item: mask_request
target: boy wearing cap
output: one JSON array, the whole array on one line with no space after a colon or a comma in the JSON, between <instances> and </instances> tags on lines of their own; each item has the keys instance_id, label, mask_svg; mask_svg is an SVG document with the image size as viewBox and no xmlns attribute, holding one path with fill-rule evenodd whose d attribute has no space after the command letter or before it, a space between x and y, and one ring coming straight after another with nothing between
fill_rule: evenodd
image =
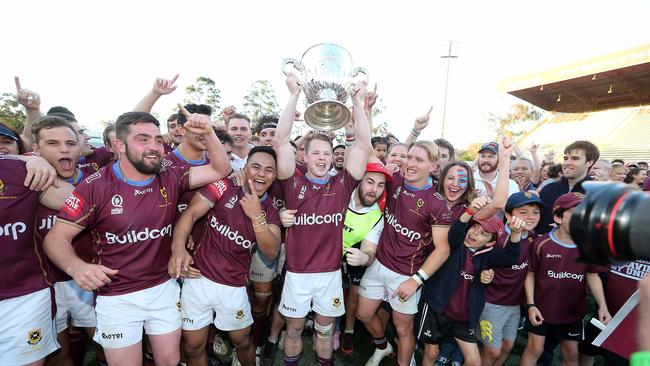
<instances>
[{"instance_id":1,"label":"boy wearing cap","mask_svg":"<svg viewBox=\"0 0 650 366\"><path fill-rule=\"evenodd\" d=\"M489 198L480 197L473 200L470 206L452 226L449 232L450 256L443 266L435 273L432 280L427 282L422 292L422 298L425 302L421 315L418 337L426 345L422 365L433 365L439 352L438 344L447 336L453 336L461 349L466 365L480 365L481 361L474 331L485 303L484 286L478 279L480 272L487 268L510 266L518 257L520 250L519 241L526 222L514 216L508 222L511 234L505 247L494 246L498 237L504 233L503 222L495 216L485 220L472 219L476 212L488 204ZM417 280L417 272L413 278L421 284L423 279Z\"/></svg>"},{"instance_id":2,"label":"boy wearing cap","mask_svg":"<svg viewBox=\"0 0 650 366\"><path fill-rule=\"evenodd\" d=\"M479 154L477 164L477 169L474 173L475 187L479 195L480 196L492 195L489 192L493 192L497 184L499 174L497 170L499 157L498 152L499 144L495 142L490 142L482 145L478 152ZM520 191L516 182L509 178L508 187L508 196ZM486 185L490 185L490 187L486 187Z\"/></svg>"},{"instance_id":3,"label":"boy wearing cap","mask_svg":"<svg viewBox=\"0 0 650 366\"><path fill-rule=\"evenodd\" d=\"M537 194L530 192L517 192L509 197L505 206L505 216L509 221L514 216L526 222L521 236L520 253L515 263L508 267L494 269L494 278L485 291L486 304L479 320L479 336L484 346L481 355L483 365L503 364L514 346L520 319L520 306L523 302L524 286L530 255L530 248L537 235L533 232L539 223L545 206ZM510 236L509 230L506 226L506 233Z\"/></svg>"},{"instance_id":4,"label":"boy wearing cap","mask_svg":"<svg viewBox=\"0 0 650 366\"><path fill-rule=\"evenodd\" d=\"M579 252L569 233L571 215L584 196L580 193L570 192L560 196L553 205L553 218L558 227L536 239L532 247L529 270L525 282L526 306L530 323L527 346L521 358L521 365L534 366L544 350L545 337L549 333L561 341L563 365L578 365L578 342L583 336L583 320L586 310L585 304L587 285L588 285L598 305L598 319L605 324L611 319L604 296L602 282L597 273L608 269L579 262Z\"/></svg>"}]
</instances>

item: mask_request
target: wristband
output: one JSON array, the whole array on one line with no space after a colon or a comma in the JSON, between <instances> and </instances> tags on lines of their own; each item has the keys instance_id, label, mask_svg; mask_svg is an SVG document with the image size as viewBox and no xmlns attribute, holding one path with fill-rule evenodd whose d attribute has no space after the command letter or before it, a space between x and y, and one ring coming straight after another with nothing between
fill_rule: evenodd
<instances>
[{"instance_id":1,"label":"wristband","mask_svg":"<svg viewBox=\"0 0 650 366\"><path fill-rule=\"evenodd\" d=\"M640 351L632 353L630 361L630 365L633 366L650 366L650 351Z\"/></svg>"},{"instance_id":2,"label":"wristband","mask_svg":"<svg viewBox=\"0 0 650 366\"><path fill-rule=\"evenodd\" d=\"M472 210L469 206L466 210L466 213L471 216L473 216L478 212L473 210Z\"/></svg>"},{"instance_id":3,"label":"wristband","mask_svg":"<svg viewBox=\"0 0 650 366\"><path fill-rule=\"evenodd\" d=\"M536 305L531 303L532 304L526 304L525 306L526 310L528 310L534 307L536 308L537 307Z\"/></svg>"},{"instance_id":4,"label":"wristband","mask_svg":"<svg viewBox=\"0 0 650 366\"><path fill-rule=\"evenodd\" d=\"M417 286L422 286L424 282L421 278L419 274L417 273L415 274L413 274L411 278L419 285Z\"/></svg>"},{"instance_id":5,"label":"wristband","mask_svg":"<svg viewBox=\"0 0 650 366\"><path fill-rule=\"evenodd\" d=\"M411 133L414 137L418 137L420 134L420 132L415 129L414 127L411 132Z\"/></svg>"}]
</instances>

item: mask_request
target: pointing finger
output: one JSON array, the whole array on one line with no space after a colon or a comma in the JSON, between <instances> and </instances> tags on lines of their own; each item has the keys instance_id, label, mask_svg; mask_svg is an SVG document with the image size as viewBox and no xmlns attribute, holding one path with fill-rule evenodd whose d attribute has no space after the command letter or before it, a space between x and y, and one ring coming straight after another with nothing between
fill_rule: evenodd
<instances>
[{"instance_id":1,"label":"pointing finger","mask_svg":"<svg viewBox=\"0 0 650 366\"><path fill-rule=\"evenodd\" d=\"M181 103L177 103L179 110L186 118L187 119L189 120L191 115L187 110Z\"/></svg>"},{"instance_id":2,"label":"pointing finger","mask_svg":"<svg viewBox=\"0 0 650 366\"><path fill-rule=\"evenodd\" d=\"M427 116L430 115L433 109L433 105L432 105L427 113Z\"/></svg>"},{"instance_id":3,"label":"pointing finger","mask_svg":"<svg viewBox=\"0 0 650 366\"><path fill-rule=\"evenodd\" d=\"M377 83L375 83L374 86L373 94L375 94L376 96L377 90Z\"/></svg>"},{"instance_id":4,"label":"pointing finger","mask_svg":"<svg viewBox=\"0 0 650 366\"><path fill-rule=\"evenodd\" d=\"M170 84L171 85L173 85L175 83L179 76L179 74L177 74L171 79Z\"/></svg>"},{"instance_id":5,"label":"pointing finger","mask_svg":"<svg viewBox=\"0 0 650 366\"><path fill-rule=\"evenodd\" d=\"M17 91L21 91L22 89L20 81L18 76L15 76L15 83Z\"/></svg>"},{"instance_id":6,"label":"pointing finger","mask_svg":"<svg viewBox=\"0 0 650 366\"><path fill-rule=\"evenodd\" d=\"M250 179L248 179L248 183L250 192L251 195L257 197L258 195L256 189L253 184L253 181Z\"/></svg>"}]
</instances>

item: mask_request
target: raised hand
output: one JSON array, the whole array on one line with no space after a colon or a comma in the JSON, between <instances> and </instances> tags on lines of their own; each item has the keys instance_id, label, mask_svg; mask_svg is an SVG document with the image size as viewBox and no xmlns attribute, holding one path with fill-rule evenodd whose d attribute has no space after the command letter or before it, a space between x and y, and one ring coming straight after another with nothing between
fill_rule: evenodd
<instances>
[{"instance_id":1,"label":"raised hand","mask_svg":"<svg viewBox=\"0 0 650 366\"><path fill-rule=\"evenodd\" d=\"M428 126L430 119L430 115L433 109L432 105L429 110L426 114L416 118L415 123L414 121L413 129L417 131L418 132L420 132Z\"/></svg>"},{"instance_id":2,"label":"raised hand","mask_svg":"<svg viewBox=\"0 0 650 366\"><path fill-rule=\"evenodd\" d=\"M367 89L367 81L363 80L353 84L353 88L352 99L353 103L361 108L361 106L364 100L365 96L367 92L366 87Z\"/></svg>"},{"instance_id":3,"label":"raised hand","mask_svg":"<svg viewBox=\"0 0 650 366\"><path fill-rule=\"evenodd\" d=\"M377 99L378 99L377 88L377 83L375 83L373 91L368 91L365 96L364 99L364 109L368 112L370 112L376 103Z\"/></svg>"},{"instance_id":4,"label":"raised hand","mask_svg":"<svg viewBox=\"0 0 650 366\"><path fill-rule=\"evenodd\" d=\"M499 142L499 161L508 162L506 163L510 164L510 158L515 147L515 146L510 139L506 137L502 137Z\"/></svg>"},{"instance_id":5,"label":"raised hand","mask_svg":"<svg viewBox=\"0 0 650 366\"><path fill-rule=\"evenodd\" d=\"M153 88L152 87L153 92L162 95L166 95L172 93L178 87L174 84L180 75L176 74L172 79L168 79L158 78L154 81Z\"/></svg>"},{"instance_id":6,"label":"raised hand","mask_svg":"<svg viewBox=\"0 0 650 366\"><path fill-rule=\"evenodd\" d=\"M17 99L20 104L27 109L34 110L39 110L40 108L41 100L39 94L35 92L28 89L23 89L18 76L15 76L16 93Z\"/></svg>"},{"instance_id":7,"label":"raised hand","mask_svg":"<svg viewBox=\"0 0 650 366\"><path fill-rule=\"evenodd\" d=\"M235 106L234 106L231 105L224 108L221 113L224 122L228 122L230 120L231 116L235 114L237 111Z\"/></svg>"},{"instance_id":8,"label":"raised hand","mask_svg":"<svg viewBox=\"0 0 650 366\"><path fill-rule=\"evenodd\" d=\"M539 144L534 144L536 143L532 142L530 147L528 149L531 153L533 155L537 154L539 146Z\"/></svg>"},{"instance_id":9,"label":"raised hand","mask_svg":"<svg viewBox=\"0 0 650 366\"><path fill-rule=\"evenodd\" d=\"M523 220L515 216L510 216L512 217L508 220L507 224L512 234L513 233L520 234L523 232L526 222Z\"/></svg>"},{"instance_id":10,"label":"raised hand","mask_svg":"<svg viewBox=\"0 0 650 366\"><path fill-rule=\"evenodd\" d=\"M192 133L201 135L213 133L212 127L211 120L210 116L188 112L182 104L176 103L181 113L185 116L187 120L183 126L186 130Z\"/></svg>"},{"instance_id":11,"label":"raised hand","mask_svg":"<svg viewBox=\"0 0 650 366\"><path fill-rule=\"evenodd\" d=\"M294 73L288 73L287 76L286 81L285 81L289 91L291 95L299 95L300 93L300 86L298 78Z\"/></svg>"},{"instance_id":12,"label":"raised hand","mask_svg":"<svg viewBox=\"0 0 650 366\"><path fill-rule=\"evenodd\" d=\"M247 182L249 187L250 193L245 192L244 196L239 201L242 208L245 214L248 218L252 220L261 218L264 214L259 199L259 195L264 193L262 192L258 192L254 186L253 181L249 179Z\"/></svg>"},{"instance_id":13,"label":"raised hand","mask_svg":"<svg viewBox=\"0 0 650 366\"><path fill-rule=\"evenodd\" d=\"M489 196L483 196L475 198L470 204L470 207L469 207L471 211L476 212L478 211L489 204L491 200Z\"/></svg>"}]
</instances>

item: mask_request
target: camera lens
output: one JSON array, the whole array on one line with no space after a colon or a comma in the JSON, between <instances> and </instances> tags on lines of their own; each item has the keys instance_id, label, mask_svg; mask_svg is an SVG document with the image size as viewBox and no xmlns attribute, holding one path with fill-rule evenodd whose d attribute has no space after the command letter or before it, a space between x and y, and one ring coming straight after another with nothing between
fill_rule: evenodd
<instances>
[{"instance_id":1,"label":"camera lens","mask_svg":"<svg viewBox=\"0 0 650 366\"><path fill-rule=\"evenodd\" d=\"M583 202L578 205L571 218L570 229L571 236L578 245L583 260L596 264L605 264L638 259L650 259L650 244L647 240L650 236L650 196L643 192L637 191L623 184L590 183L584 184L587 194Z\"/></svg>"}]
</instances>

